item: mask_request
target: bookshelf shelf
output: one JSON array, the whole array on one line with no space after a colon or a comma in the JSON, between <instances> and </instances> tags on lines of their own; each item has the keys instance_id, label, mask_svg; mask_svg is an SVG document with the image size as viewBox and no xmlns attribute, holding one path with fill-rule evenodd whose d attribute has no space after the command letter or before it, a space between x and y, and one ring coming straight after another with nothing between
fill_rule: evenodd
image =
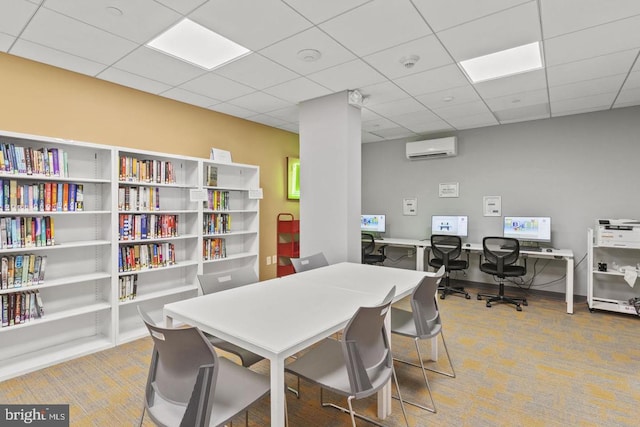
<instances>
[{"instance_id":1,"label":"bookshelf shelf","mask_svg":"<svg viewBox=\"0 0 640 427\"><path fill-rule=\"evenodd\" d=\"M118 272L118 276L123 276L135 274L144 274L151 273L160 272L173 269L181 269L185 267L193 267L198 265L197 261L188 260L190 261L180 261L175 264L171 264L166 266L150 268L145 268L138 270L134 270L123 272Z\"/></svg>"},{"instance_id":2,"label":"bookshelf shelf","mask_svg":"<svg viewBox=\"0 0 640 427\"><path fill-rule=\"evenodd\" d=\"M121 244L140 244L157 242L170 241L193 239L197 238L197 234L191 234L187 235L183 235L168 237L163 237L143 239L121 240L117 241Z\"/></svg>"},{"instance_id":3,"label":"bookshelf shelf","mask_svg":"<svg viewBox=\"0 0 640 427\"><path fill-rule=\"evenodd\" d=\"M0 330L0 334L4 332L10 332L24 328L28 328L60 320L78 316L85 314L111 309L111 305L105 302L103 303L98 303L50 314L45 313L43 317L33 320L29 322L2 328Z\"/></svg>"},{"instance_id":4,"label":"bookshelf shelf","mask_svg":"<svg viewBox=\"0 0 640 427\"><path fill-rule=\"evenodd\" d=\"M134 299L120 302L121 306L138 303L151 300L182 293L193 291L197 290L196 286L187 285L183 286L179 286L171 288L166 290L153 292L145 295L139 295Z\"/></svg>"}]
</instances>

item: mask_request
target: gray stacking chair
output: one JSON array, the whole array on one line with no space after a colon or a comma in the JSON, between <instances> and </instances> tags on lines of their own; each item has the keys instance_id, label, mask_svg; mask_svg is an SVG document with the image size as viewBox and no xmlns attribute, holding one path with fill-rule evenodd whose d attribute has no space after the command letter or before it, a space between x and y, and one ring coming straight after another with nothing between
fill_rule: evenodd
<instances>
[{"instance_id":1,"label":"gray stacking chair","mask_svg":"<svg viewBox=\"0 0 640 427\"><path fill-rule=\"evenodd\" d=\"M437 411L426 373L427 370L455 378L455 373L442 331L442 324L436 298L438 285L445 273L445 267L441 266L434 276L425 276L413 293L411 299L412 312L392 307L391 312L391 333L415 339L414 340L420 365L403 360L395 359L400 362L421 368L432 406L430 407L406 400L406 402L412 405L434 413ZM440 334L451 371L450 373L429 368L425 368L419 345L420 340L430 339L439 336Z\"/></svg>"},{"instance_id":2,"label":"gray stacking chair","mask_svg":"<svg viewBox=\"0 0 640 427\"><path fill-rule=\"evenodd\" d=\"M294 362L285 367L286 371L320 385L321 389L320 397L322 406L330 406L350 413L352 424L355 427L355 417L361 418L373 424L381 426L378 422L355 413L352 406L352 400L364 398L372 395L382 388L393 378L398 392L405 421L409 425L394 370L391 352L384 321L395 293L395 285L381 304L371 307L360 307L346 326L341 340L326 339L301 356ZM347 396L348 409L323 401L322 390L325 388L340 395Z\"/></svg>"},{"instance_id":3,"label":"gray stacking chair","mask_svg":"<svg viewBox=\"0 0 640 427\"><path fill-rule=\"evenodd\" d=\"M313 254L309 256L297 258L291 258L291 262L293 266L296 273L297 273L329 265L328 261L322 252L318 252L320 253Z\"/></svg>"},{"instance_id":4,"label":"gray stacking chair","mask_svg":"<svg viewBox=\"0 0 640 427\"><path fill-rule=\"evenodd\" d=\"M258 282L259 280L253 268L249 267L239 269L228 272L202 275L197 275L203 295L226 290ZM204 334L213 346L236 356L240 359L241 363L244 367L248 367L264 359L263 357L241 347L209 334Z\"/></svg>"},{"instance_id":5,"label":"gray stacking chair","mask_svg":"<svg viewBox=\"0 0 640 427\"><path fill-rule=\"evenodd\" d=\"M139 312L154 342L153 353L145 389L144 406L139 426L143 423L145 412L159 426L222 426L271 391L269 378L245 368L217 355L214 349L200 330L195 327L173 329L156 326L146 313L139 308ZM245 419L248 426L248 411Z\"/></svg>"}]
</instances>

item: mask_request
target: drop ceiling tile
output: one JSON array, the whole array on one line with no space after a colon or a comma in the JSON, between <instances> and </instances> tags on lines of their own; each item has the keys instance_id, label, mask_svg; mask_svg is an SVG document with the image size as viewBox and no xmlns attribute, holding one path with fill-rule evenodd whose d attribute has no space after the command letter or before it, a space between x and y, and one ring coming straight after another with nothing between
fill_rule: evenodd
<instances>
[{"instance_id":1,"label":"drop ceiling tile","mask_svg":"<svg viewBox=\"0 0 640 427\"><path fill-rule=\"evenodd\" d=\"M431 34L431 31L408 0L396 0L392 1L376 1L370 2L319 25L321 29L359 56L363 56Z\"/></svg>"},{"instance_id":2,"label":"drop ceiling tile","mask_svg":"<svg viewBox=\"0 0 640 427\"><path fill-rule=\"evenodd\" d=\"M93 61L105 64L111 64L136 48L135 43L89 25L44 8L40 8L22 34L23 39Z\"/></svg>"},{"instance_id":3,"label":"drop ceiling tile","mask_svg":"<svg viewBox=\"0 0 640 427\"><path fill-rule=\"evenodd\" d=\"M347 11L370 1L371 0L327 0L319 1L297 0L282 0L289 5L312 22L317 24L326 20L334 17Z\"/></svg>"},{"instance_id":4,"label":"drop ceiling tile","mask_svg":"<svg viewBox=\"0 0 640 427\"><path fill-rule=\"evenodd\" d=\"M252 88L232 81L226 78L210 72L202 75L181 85L182 88L193 92L202 94L209 97L223 101L227 101L256 91Z\"/></svg>"},{"instance_id":5,"label":"drop ceiling tile","mask_svg":"<svg viewBox=\"0 0 640 427\"><path fill-rule=\"evenodd\" d=\"M610 76L563 85L551 87L549 89L550 98L552 102L606 93L619 91L628 74L617 74L619 75Z\"/></svg>"},{"instance_id":6,"label":"drop ceiling tile","mask_svg":"<svg viewBox=\"0 0 640 427\"><path fill-rule=\"evenodd\" d=\"M495 112L513 109L518 109L533 105L547 104L549 103L547 88L536 90L516 93L493 98L485 98L485 102L491 110Z\"/></svg>"},{"instance_id":7,"label":"drop ceiling tile","mask_svg":"<svg viewBox=\"0 0 640 427\"><path fill-rule=\"evenodd\" d=\"M79 73L94 76L106 68L106 65L44 46L20 39L19 38L9 52L12 54L35 61L65 69Z\"/></svg>"},{"instance_id":8,"label":"drop ceiling tile","mask_svg":"<svg viewBox=\"0 0 640 427\"><path fill-rule=\"evenodd\" d=\"M417 100L431 109L443 108L454 105L458 105L466 103L480 100L479 96L472 85L468 84L467 85L422 95L416 96Z\"/></svg>"},{"instance_id":9,"label":"drop ceiling tile","mask_svg":"<svg viewBox=\"0 0 640 427\"><path fill-rule=\"evenodd\" d=\"M536 1L532 1L449 29L436 33L456 61L460 61L519 46L541 40L540 25Z\"/></svg>"},{"instance_id":10,"label":"drop ceiling tile","mask_svg":"<svg viewBox=\"0 0 640 427\"><path fill-rule=\"evenodd\" d=\"M385 139L377 135L372 134L367 132L362 132L361 137L363 143L368 143L375 142L384 141Z\"/></svg>"},{"instance_id":11,"label":"drop ceiling tile","mask_svg":"<svg viewBox=\"0 0 640 427\"><path fill-rule=\"evenodd\" d=\"M154 0L184 15L192 11L202 4L208 0Z\"/></svg>"},{"instance_id":12,"label":"drop ceiling tile","mask_svg":"<svg viewBox=\"0 0 640 427\"><path fill-rule=\"evenodd\" d=\"M450 119L447 120L448 123L455 128L460 130L488 126L497 125L498 123L494 116L490 113L483 113L477 115L467 116L463 116Z\"/></svg>"},{"instance_id":13,"label":"drop ceiling tile","mask_svg":"<svg viewBox=\"0 0 640 427\"><path fill-rule=\"evenodd\" d=\"M204 96L179 88L172 88L160 94L161 96L185 103L201 107L206 108L213 105L219 104L221 101Z\"/></svg>"},{"instance_id":14,"label":"drop ceiling tile","mask_svg":"<svg viewBox=\"0 0 640 427\"><path fill-rule=\"evenodd\" d=\"M409 125L405 126L410 130L418 134L434 133L454 130L455 129L446 122L442 120L438 120L438 121L419 123Z\"/></svg>"},{"instance_id":15,"label":"drop ceiling tile","mask_svg":"<svg viewBox=\"0 0 640 427\"><path fill-rule=\"evenodd\" d=\"M425 110L409 113L401 115L393 116L393 121L398 124L403 126L409 128L414 125L425 123L442 121L440 117L439 117L431 111L425 109Z\"/></svg>"},{"instance_id":16,"label":"drop ceiling tile","mask_svg":"<svg viewBox=\"0 0 640 427\"><path fill-rule=\"evenodd\" d=\"M630 73L625 82L623 88L623 90L629 89L640 88L640 71L635 71L631 73Z\"/></svg>"},{"instance_id":17,"label":"drop ceiling tile","mask_svg":"<svg viewBox=\"0 0 640 427\"><path fill-rule=\"evenodd\" d=\"M408 137L415 136L415 133L412 131L403 127L394 127L396 128L382 129L371 133L378 136L382 137L386 139L395 139Z\"/></svg>"},{"instance_id":18,"label":"drop ceiling tile","mask_svg":"<svg viewBox=\"0 0 640 427\"><path fill-rule=\"evenodd\" d=\"M545 102L540 104L526 105L494 112L501 124L512 123L530 120L536 120L550 118L550 111L548 102Z\"/></svg>"},{"instance_id":19,"label":"drop ceiling tile","mask_svg":"<svg viewBox=\"0 0 640 427\"><path fill-rule=\"evenodd\" d=\"M289 123L285 121L265 114L259 114L253 116L247 117L247 121L248 120L269 126L274 127L281 126Z\"/></svg>"},{"instance_id":20,"label":"drop ceiling tile","mask_svg":"<svg viewBox=\"0 0 640 427\"><path fill-rule=\"evenodd\" d=\"M637 49L633 49L582 60L553 66L547 68L547 77L550 86L554 86L602 77L629 72L628 71L637 55Z\"/></svg>"},{"instance_id":21,"label":"drop ceiling tile","mask_svg":"<svg viewBox=\"0 0 640 427\"><path fill-rule=\"evenodd\" d=\"M640 2L636 0L620 0L612 1L592 0L541 0L541 7L543 27L544 33L546 38L551 38L563 34L572 32L599 25L631 16L640 14Z\"/></svg>"},{"instance_id":22,"label":"drop ceiling tile","mask_svg":"<svg viewBox=\"0 0 640 427\"><path fill-rule=\"evenodd\" d=\"M532 72L523 73L508 77L488 81L475 84L474 86L482 98L494 98L512 94L531 91L546 88L546 80L544 70L530 71Z\"/></svg>"},{"instance_id":23,"label":"drop ceiling tile","mask_svg":"<svg viewBox=\"0 0 640 427\"><path fill-rule=\"evenodd\" d=\"M467 0L456 0L454 8L450 0L413 0L414 4L435 32L492 14L512 7L530 0L493 0L489 1Z\"/></svg>"},{"instance_id":24,"label":"drop ceiling tile","mask_svg":"<svg viewBox=\"0 0 640 427\"><path fill-rule=\"evenodd\" d=\"M297 78L298 74L258 54L251 54L246 56L214 70L214 73L259 90L272 86Z\"/></svg>"},{"instance_id":25,"label":"drop ceiling tile","mask_svg":"<svg viewBox=\"0 0 640 427\"><path fill-rule=\"evenodd\" d=\"M633 49L640 47L640 15L628 18L545 40L544 48L547 67L557 65L626 50Z\"/></svg>"},{"instance_id":26,"label":"drop ceiling tile","mask_svg":"<svg viewBox=\"0 0 640 427\"><path fill-rule=\"evenodd\" d=\"M389 102L396 100L402 99L407 97L407 93L390 81L383 82L358 88L362 94L366 98L364 103L366 106Z\"/></svg>"},{"instance_id":27,"label":"drop ceiling tile","mask_svg":"<svg viewBox=\"0 0 640 427\"><path fill-rule=\"evenodd\" d=\"M2 4L2 13L0 13L0 33L4 33L5 35L18 36L27 24L37 8L37 5L24 0L13 0L9 2L5 0Z\"/></svg>"},{"instance_id":28,"label":"drop ceiling tile","mask_svg":"<svg viewBox=\"0 0 640 427\"><path fill-rule=\"evenodd\" d=\"M227 103L222 103L211 106L209 106L208 109L225 114L236 117L242 118L246 118L250 116L256 115L257 111L253 111Z\"/></svg>"},{"instance_id":29,"label":"drop ceiling tile","mask_svg":"<svg viewBox=\"0 0 640 427\"><path fill-rule=\"evenodd\" d=\"M150 48L143 46L132 52L114 64L115 68L167 84L171 86L176 86L205 73L205 70Z\"/></svg>"},{"instance_id":30,"label":"drop ceiling tile","mask_svg":"<svg viewBox=\"0 0 640 427\"><path fill-rule=\"evenodd\" d=\"M205 3L189 15L191 19L211 29L237 43L253 51L257 51L271 44L311 27L311 23L289 7L279 0L218 0Z\"/></svg>"},{"instance_id":31,"label":"drop ceiling tile","mask_svg":"<svg viewBox=\"0 0 640 427\"><path fill-rule=\"evenodd\" d=\"M113 0L48 0L44 3L44 7L111 33L138 43L145 43L180 20L182 16L173 10L152 0L143 0L114 2ZM122 11L121 15L115 14L108 9L110 7Z\"/></svg>"},{"instance_id":32,"label":"drop ceiling tile","mask_svg":"<svg viewBox=\"0 0 640 427\"><path fill-rule=\"evenodd\" d=\"M606 93L583 97L556 101L551 101L551 110L553 117L560 113L573 112L579 113L587 111L593 111L609 109L611 106L618 92L609 92L611 93Z\"/></svg>"},{"instance_id":33,"label":"drop ceiling tile","mask_svg":"<svg viewBox=\"0 0 640 427\"><path fill-rule=\"evenodd\" d=\"M383 118L382 116L371 110L367 108L363 107L362 109L361 107L361 122L367 121L378 120Z\"/></svg>"},{"instance_id":34,"label":"drop ceiling tile","mask_svg":"<svg viewBox=\"0 0 640 427\"><path fill-rule=\"evenodd\" d=\"M337 66L308 75L308 78L335 92L350 89L357 89L363 86L379 83L386 80L382 75L361 60L357 59Z\"/></svg>"},{"instance_id":35,"label":"drop ceiling tile","mask_svg":"<svg viewBox=\"0 0 640 427\"><path fill-rule=\"evenodd\" d=\"M412 74L446 65L454 62L450 56L434 35L429 35L364 57L363 59L372 66L387 77L391 79ZM417 57L418 59L413 66L408 68L403 65L402 58Z\"/></svg>"},{"instance_id":36,"label":"drop ceiling tile","mask_svg":"<svg viewBox=\"0 0 640 427\"><path fill-rule=\"evenodd\" d=\"M290 132L297 134L299 134L299 124L295 123L290 123L292 124L287 123L286 124L278 126L277 127L277 128Z\"/></svg>"},{"instance_id":37,"label":"drop ceiling tile","mask_svg":"<svg viewBox=\"0 0 640 427\"><path fill-rule=\"evenodd\" d=\"M636 88L623 89L618 96L615 103L614 107L618 108L621 107L640 105L640 87L634 87Z\"/></svg>"},{"instance_id":38,"label":"drop ceiling tile","mask_svg":"<svg viewBox=\"0 0 640 427\"><path fill-rule=\"evenodd\" d=\"M380 118L372 120L362 121L362 130L369 132L375 132L383 129L387 129L394 128L398 127L398 123L395 122L381 116Z\"/></svg>"},{"instance_id":39,"label":"drop ceiling tile","mask_svg":"<svg viewBox=\"0 0 640 427\"><path fill-rule=\"evenodd\" d=\"M172 87L160 82L142 77L134 74L111 67L99 73L96 77L108 81L124 86L136 89L149 93L156 94L166 91Z\"/></svg>"},{"instance_id":40,"label":"drop ceiling tile","mask_svg":"<svg viewBox=\"0 0 640 427\"><path fill-rule=\"evenodd\" d=\"M302 77L268 88L264 90L264 92L290 102L297 103L327 95L333 93L330 90L304 77Z\"/></svg>"},{"instance_id":41,"label":"drop ceiling tile","mask_svg":"<svg viewBox=\"0 0 640 427\"><path fill-rule=\"evenodd\" d=\"M558 112L554 112L552 113L552 117L559 117L571 115L581 114L600 111L608 109L608 107L601 106L597 106L595 107L588 107L580 108L573 110L561 111L560 109Z\"/></svg>"},{"instance_id":42,"label":"drop ceiling tile","mask_svg":"<svg viewBox=\"0 0 640 427\"><path fill-rule=\"evenodd\" d=\"M293 104L262 92L255 92L250 94L239 97L229 101L230 104L242 107L251 110L259 112L268 112L285 108Z\"/></svg>"},{"instance_id":43,"label":"drop ceiling tile","mask_svg":"<svg viewBox=\"0 0 640 427\"><path fill-rule=\"evenodd\" d=\"M472 116L483 114L490 114L490 111L482 100L472 102L436 109L434 111L438 116L448 121L457 117Z\"/></svg>"},{"instance_id":44,"label":"drop ceiling tile","mask_svg":"<svg viewBox=\"0 0 640 427\"><path fill-rule=\"evenodd\" d=\"M272 45L260 51L260 54L302 75L306 75L340 64L353 60L357 57L319 29L314 27ZM319 51L321 55L319 59L315 61L309 62L299 59L297 55L300 50L313 49Z\"/></svg>"},{"instance_id":45,"label":"drop ceiling tile","mask_svg":"<svg viewBox=\"0 0 640 427\"><path fill-rule=\"evenodd\" d=\"M457 87L465 86L469 84L467 79L455 64L447 65L446 66L426 71L408 76L395 79L396 84L413 96L417 96Z\"/></svg>"},{"instance_id":46,"label":"drop ceiling tile","mask_svg":"<svg viewBox=\"0 0 640 427\"><path fill-rule=\"evenodd\" d=\"M427 111L426 107L425 107L413 98L406 98L400 100L369 106L367 108L385 117L393 117L420 111Z\"/></svg>"},{"instance_id":47,"label":"drop ceiling tile","mask_svg":"<svg viewBox=\"0 0 640 427\"><path fill-rule=\"evenodd\" d=\"M13 43L16 39L15 37L2 33L0 33L0 51L5 52L7 52Z\"/></svg>"},{"instance_id":48,"label":"drop ceiling tile","mask_svg":"<svg viewBox=\"0 0 640 427\"><path fill-rule=\"evenodd\" d=\"M274 117L278 118L284 121L292 123L297 123L299 120L299 108L296 104L295 106L291 106L269 112L268 115Z\"/></svg>"}]
</instances>

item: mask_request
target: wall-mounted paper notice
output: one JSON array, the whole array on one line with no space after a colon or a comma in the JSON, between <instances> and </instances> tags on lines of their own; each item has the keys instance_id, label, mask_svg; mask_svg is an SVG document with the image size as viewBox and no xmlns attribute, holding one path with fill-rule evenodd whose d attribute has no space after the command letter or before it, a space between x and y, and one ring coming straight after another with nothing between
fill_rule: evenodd
<instances>
[{"instance_id":1,"label":"wall-mounted paper notice","mask_svg":"<svg viewBox=\"0 0 640 427\"><path fill-rule=\"evenodd\" d=\"M210 160L212 160L221 163L232 163L232 160L230 151L223 150L214 148L211 148L210 153Z\"/></svg>"},{"instance_id":2,"label":"wall-mounted paper notice","mask_svg":"<svg viewBox=\"0 0 640 427\"><path fill-rule=\"evenodd\" d=\"M263 189L261 188L257 188L259 189L250 189L248 195L249 199L263 199Z\"/></svg>"}]
</instances>

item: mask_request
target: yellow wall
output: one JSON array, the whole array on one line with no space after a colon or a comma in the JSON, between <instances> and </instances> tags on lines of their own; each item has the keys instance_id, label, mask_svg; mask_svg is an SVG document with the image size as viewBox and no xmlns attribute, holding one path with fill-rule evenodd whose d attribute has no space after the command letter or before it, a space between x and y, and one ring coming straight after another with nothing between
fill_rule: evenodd
<instances>
[{"instance_id":1,"label":"yellow wall","mask_svg":"<svg viewBox=\"0 0 640 427\"><path fill-rule=\"evenodd\" d=\"M234 162L259 165L264 198L261 203L260 238L260 278L264 279L276 277L275 265L266 266L265 257L276 254L276 217L279 212L291 212L298 218L299 203L286 200L286 156L298 156L299 148L298 135L259 124L139 91L101 80L5 54L0 52L0 130L40 135L208 158L210 146L231 151Z\"/></svg>"}]
</instances>

